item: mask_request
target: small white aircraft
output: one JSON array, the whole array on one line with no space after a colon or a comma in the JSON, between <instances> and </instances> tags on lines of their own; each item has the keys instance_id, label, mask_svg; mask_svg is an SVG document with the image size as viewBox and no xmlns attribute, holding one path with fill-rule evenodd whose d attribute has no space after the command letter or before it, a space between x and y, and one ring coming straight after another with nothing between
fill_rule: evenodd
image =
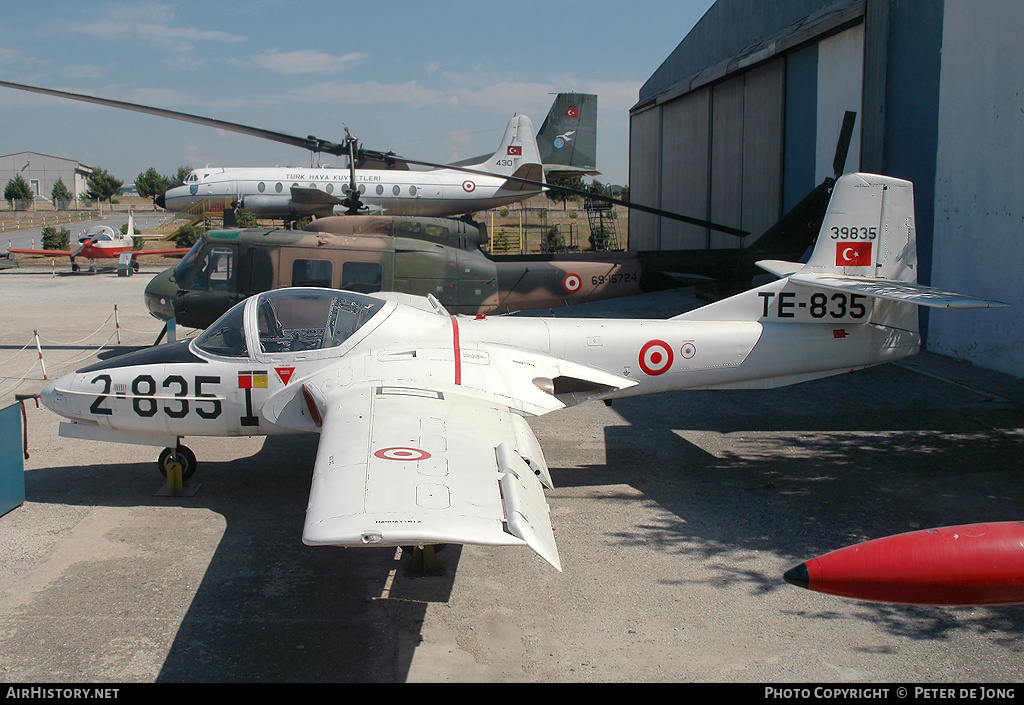
<instances>
[{"instance_id":1,"label":"small white aircraft","mask_svg":"<svg viewBox=\"0 0 1024 705\"><path fill-rule=\"evenodd\" d=\"M352 182L356 184L363 213L372 214L431 216L454 216L497 207L522 200L542 192L543 188L516 179L543 182L544 173L532 122L526 115L517 115L510 120L497 152L477 163L464 166L477 173L469 174L464 170L440 168L421 170L391 168L215 167L195 169L187 176L183 185L171 188L155 200L158 205L172 211L188 211L206 200L237 205L253 212L259 217L283 217L289 214L327 216L349 213L348 197Z\"/></svg>"},{"instance_id":2,"label":"small white aircraft","mask_svg":"<svg viewBox=\"0 0 1024 705\"><path fill-rule=\"evenodd\" d=\"M848 174L838 181L809 263L767 262L763 266L781 279L670 319L637 320L450 316L433 298L391 293L365 295L335 290L290 288L261 293L238 304L194 340L150 348L90 366L52 382L39 395L47 407L70 420L59 427L63 436L166 447L158 461L165 472L194 472L196 457L181 442L182 437L320 433L303 535L305 544L348 546L427 546L435 544L528 545L559 571L561 567L543 490L553 486L541 448L524 417L541 415L587 401L687 389L762 389L809 381L911 356L920 350L917 305L945 308L988 308L1004 304L917 285L912 183L870 174Z\"/></svg>"}]
</instances>

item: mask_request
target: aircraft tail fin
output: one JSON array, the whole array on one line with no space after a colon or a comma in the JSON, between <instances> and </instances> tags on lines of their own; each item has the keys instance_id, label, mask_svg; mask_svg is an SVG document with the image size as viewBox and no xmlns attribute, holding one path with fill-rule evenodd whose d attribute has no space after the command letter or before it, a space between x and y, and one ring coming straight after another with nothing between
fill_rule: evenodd
<instances>
[{"instance_id":1,"label":"aircraft tail fin","mask_svg":"<svg viewBox=\"0 0 1024 705\"><path fill-rule=\"evenodd\" d=\"M856 325L870 323L913 332L918 330L917 306L960 309L1002 307L1004 303L936 289L918 283L913 186L909 181L872 174L855 173L842 176L836 183L808 264L771 260L758 262L759 266L783 279L679 316L691 320L749 320L753 313L761 312L760 321Z\"/></svg>"},{"instance_id":2,"label":"aircraft tail fin","mask_svg":"<svg viewBox=\"0 0 1024 705\"><path fill-rule=\"evenodd\" d=\"M573 175L597 175L596 161L597 143L597 95L577 93L558 93L537 135L537 140L544 169L550 178Z\"/></svg>"},{"instance_id":3,"label":"aircraft tail fin","mask_svg":"<svg viewBox=\"0 0 1024 705\"><path fill-rule=\"evenodd\" d=\"M531 119L525 115L515 115L509 122L498 150L491 156L471 167L499 176L512 177L525 165L541 165L540 157ZM520 184L517 191L524 186Z\"/></svg>"}]
</instances>

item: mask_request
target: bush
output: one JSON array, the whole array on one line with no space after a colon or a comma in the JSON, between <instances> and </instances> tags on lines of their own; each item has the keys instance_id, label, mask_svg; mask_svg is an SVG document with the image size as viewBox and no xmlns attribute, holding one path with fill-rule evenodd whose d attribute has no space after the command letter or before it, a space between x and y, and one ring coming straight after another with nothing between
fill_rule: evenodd
<instances>
[{"instance_id":1,"label":"bush","mask_svg":"<svg viewBox=\"0 0 1024 705\"><path fill-rule=\"evenodd\" d=\"M190 247L196 243L201 237L203 233L202 229L194 225L184 225L175 232L174 237L175 242L178 247Z\"/></svg>"},{"instance_id":2,"label":"bush","mask_svg":"<svg viewBox=\"0 0 1024 705\"><path fill-rule=\"evenodd\" d=\"M67 229L61 228L59 232L52 226L43 227L42 234L42 239L43 249L52 250L70 250L70 233Z\"/></svg>"}]
</instances>

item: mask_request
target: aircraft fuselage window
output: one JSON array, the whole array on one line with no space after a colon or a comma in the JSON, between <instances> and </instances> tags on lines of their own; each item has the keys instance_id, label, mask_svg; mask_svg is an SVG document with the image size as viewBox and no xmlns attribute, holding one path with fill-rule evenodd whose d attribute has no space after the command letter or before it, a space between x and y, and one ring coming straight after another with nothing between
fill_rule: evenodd
<instances>
[{"instance_id":1,"label":"aircraft fuselage window","mask_svg":"<svg viewBox=\"0 0 1024 705\"><path fill-rule=\"evenodd\" d=\"M415 185L411 185L409 188L409 192L411 196L415 196L417 192L417 190Z\"/></svg>"},{"instance_id":2,"label":"aircraft fuselage window","mask_svg":"<svg viewBox=\"0 0 1024 705\"><path fill-rule=\"evenodd\" d=\"M395 185L392 190L393 190L393 194L396 196L400 195L400 187L397 185Z\"/></svg>"},{"instance_id":3,"label":"aircraft fuselage window","mask_svg":"<svg viewBox=\"0 0 1024 705\"><path fill-rule=\"evenodd\" d=\"M293 262L292 271L291 287L318 287L331 288L333 280L333 263L329 260L297 259Z\"/></svg>"},{"instance_id":4,"label":"aircraft fuselage window","mask_svg":"<svg viewBox=\"0 0 1024 705\"><path fill-rule=\"evenodd\" d=\"M381 290L383 269L381 264L377 263L349 261L342 264L342 276L341 289L363 293L373 293Z\"/></svg>"},{"instance_id":5,"label":"aircraft fuselage window","mask_svg":"<svg viewBox=\"0 0 1024 705\"><path fill-rule=\"evenodd\" d=\"M325 190L329 194L333 194L334 188L334 184L332 183L328 183Z\"/></svg>"},{"instance_id":6,"label":"aircraft fuselage window","mask_svg":"<svg viewBox=\"0 0 1024 705\"><path fill-rule=\"evenodd\" d=\"M384 186L379 184L376 187L376 192L378 196L382 195L384 192Z\"/></svg>"},{"instance_id":7,"label":"aircraft fuselage window","mask_svg":"<svg viewBox=\"0 0 1024 705\"><path fill-rule=\"evenodd\" d=\"M259 182L257 188L260 193L264 193L266 188L266 186L264 182Z\"/></svg>"},{"instance_id":8,"label":"aircraft fuselage window","mask_svg":"<svg viewBox=\"0 0 1024 705\"><path fill-rule=\"evenodd\" d=\"M275 184L275 190L277 193L281 193L283 189L283 185L279 182Z\"/></svg>"}]
</instances>

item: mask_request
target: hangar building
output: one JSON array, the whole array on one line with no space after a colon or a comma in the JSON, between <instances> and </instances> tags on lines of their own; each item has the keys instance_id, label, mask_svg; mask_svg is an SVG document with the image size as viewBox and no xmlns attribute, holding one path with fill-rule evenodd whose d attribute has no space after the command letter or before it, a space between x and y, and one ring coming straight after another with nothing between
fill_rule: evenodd
<instances>
[{"instance_id":1,"label":"hangar building","mask_svg":"<svg viewBox=\"0 0 1024 705\"><path fill-rule=\"evenodd\" d=\"M58 180L62 180L70 193L81 199L88 189L86 181L92 169L74 160L46 155L33 152L20 152L12 154L0 156L0 189L19 173L29 185L36 196L49 200L54 186Z\"/></svg>"},{"instance_id":2,"label":"hangar building","mask_svg":"<svg viewBox=\"0 0 1024 705\"><path fill-rule=\"evenodd\" d=\"M847 110L857 111L857 124L844 171L878 172L914 181L920 282L1003 301L1013 308L989 311L922 314L927 349L1024 378L1024 293L1020 284L1024 263L1019 242L1024 236L1024 52L1024 4L1016 0L818 0L718 0L641 88L638 103L630 110L630 200L760 233L831 173L842 117ZM739 247L736 237L634 211L630 213L630 248L638 249Z\"/></svg>"}]
</instances>

